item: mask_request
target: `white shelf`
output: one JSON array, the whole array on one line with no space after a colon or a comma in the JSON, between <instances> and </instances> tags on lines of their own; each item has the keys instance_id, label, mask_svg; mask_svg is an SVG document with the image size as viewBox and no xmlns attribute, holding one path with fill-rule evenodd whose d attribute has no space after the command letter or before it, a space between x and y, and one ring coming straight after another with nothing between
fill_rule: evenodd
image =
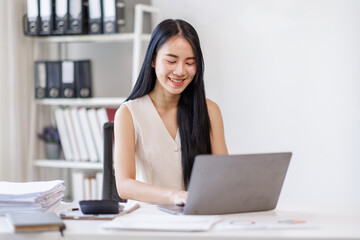
<instances>
[{"instance_id":1,"label":"white shelf","mask_svg":"<svg viewBox=\"0 0 360 240\"><path fill-rule=\"evenodd\" d=\"M103 163L82 162L78 162L62 160L56 160L44 159L42 160L38 160L34 161L34 165L38 167L42 167L59 168L66 168L79 169L98 170L102 170L103 168Z\"/></svg>"},{"instance_id":2,"label":"white shelf","mask_svg":"<svg viewBox=\"0 0 360 240\"><path fill-rule=\"evenodd\" d=\"M138 4L135 6L134 27L134 32L130 33L105 34L93 35L82 35L44 36L28 37L34 40L35 46L34 52L35 54L34 59L42 59L39 53L42 49L42 44L53 44L58 46L56 54L59 60L64 59L68 59L68 46L73 43L132 43L132 85L135 85L141 66L142 46L144 42L148 42L152 35L143 33L143 17L145 13L150 13L154 24L160 22L160 13L158 9L147 5ZM65 168L102 171L103 167L103 163L83 162L79 162L62 160L38 159L36 151L37 149L36 130L45 123L42 120L46 111L42 111L46 106L99 107L118 107L127 99L123 97L109 98L102 98L94 97L92 98L80 98L66 99L62 98L54 99L36 99L32 100L31 109L31 128L29 145L29 160L30 178L35 180L36 172L40 167L57 168ZM55 51L51 54L55 55Z\"/></svg>"},{"instance_id":3,"label":"white shelf","mask_svg":"<svg viewBox=\"0 0 360 240\"><path fill-rule=\"evenodd\" d=\"M41 105L54 105L79 106L120 106L125 100L125 98L80 98L66 99L61 98L57 99L38 99L36 100L36 104Z\"/></svg>"},{"instance_id":4,"label":"white shelf","mask_svg":"<svg viewBox=\"0 0 360 240\"><path fill-rule=\"evenodd\" d=\"M135 37L135 33L121 33L117 34L109 34L87 35L71 35L55 36L53 35L45 37L35 37L36 41L40 43L95 43L118 42L130 42L134 41ZM143 41L149 41L151 36L150 34L141 34L139 38Z\"/></svg>"}]
</instances>

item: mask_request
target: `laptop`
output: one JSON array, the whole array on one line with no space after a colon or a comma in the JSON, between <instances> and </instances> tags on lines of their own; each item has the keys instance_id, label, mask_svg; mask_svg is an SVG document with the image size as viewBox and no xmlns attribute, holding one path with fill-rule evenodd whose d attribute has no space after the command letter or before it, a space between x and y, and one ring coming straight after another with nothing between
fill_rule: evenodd
<instances>
[{"instance_id":1,"label":"laptop","mask_svg":"<svg viewBox=\"0 0 360 240\"><path fill-rule=\"evenodd\" d=\"M281 153L252 154L240 155L199 155L195 157L194 164L189 183L187 203L183 206L175 205L159 205L158 208L164 211L174 214L197 215L210 215L251 212L272 210L276 208L283 184L292 154L291 152L285 152Z\"/></svg>"}]
</instances>

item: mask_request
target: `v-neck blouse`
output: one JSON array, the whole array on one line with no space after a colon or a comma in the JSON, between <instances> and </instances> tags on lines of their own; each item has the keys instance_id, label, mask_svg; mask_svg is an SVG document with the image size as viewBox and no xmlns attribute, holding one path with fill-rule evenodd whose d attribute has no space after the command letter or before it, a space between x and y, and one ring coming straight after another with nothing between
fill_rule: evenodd
<instances>
[{"instance_id":1,"label":"v-neck blouse","mask_svg":"<svg viewBox=\"0 0 360 240\"><path fill-rule=\"evenodd\" d=\"M179 132L178 130L175 139L172 138L151 100L149 95L144 96L124 103L128 108L132 116L135 133L135 151L136 173L136 179L143 182L157 186L184 189L181 159L181 144Z\"/></svg>"}]
</instances>

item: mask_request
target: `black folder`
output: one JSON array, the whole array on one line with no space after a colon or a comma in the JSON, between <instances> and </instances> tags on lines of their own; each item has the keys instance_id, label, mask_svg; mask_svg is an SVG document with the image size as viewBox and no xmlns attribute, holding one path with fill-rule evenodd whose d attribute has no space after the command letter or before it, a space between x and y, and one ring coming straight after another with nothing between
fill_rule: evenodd
<instances>
[{"instance_id":1,"label":"black folder","mask_svg":"<svg viewBox=\"0 0 360 240\"><path fill-rule=\"evenodd\" d=\"M54 14L54 18L53 34L65 34L66 32L66 28L68 20L68 0L54 0L53 9Z\"/></svg>"},{"instance_id":2,"label":"black folder","mask_svg":"<svg viewBox=\"0 0 360 240\"><path fill-rule=\"evenodd\" d=\"M45 98L46 96L46 77L47 73L46 68L46 62L40 61L36 61L35 64L35 98Z\"/></svg>"},{"instance_id":3,"label":"black folder","mask_svg":"<svg viewBox=\"0 0 360 240\"><path fill-rule=\"evenodd\" d=\"M88 30L89 34L101 34L102 32L102 1L100 0L88 0Z\"/></svg>"},{"instance_id":4,"label":"black folder","mask_svg":"<svg viewBox=\"0 0 360 240\"><path fill-rule=\"evenodd\" d=\"M49 98L58 98L60 97L61 87L61 68L62 62L60 61L49 61L46 63L47 71L47 90L46 97Z\"/></svg>"},{"instance_id":5,"label":"black folder","mask_svg":"<svg viewBox=\"0 0 360 240\"><path fill-rule=\"evenodd\" d=\"M67 34L83 34L87 33L87 23L86 25L87 19L87 9L86 5L87 1L81 0L69 0L68 5L68 19L67 30Z\"/></svg>"},{"instance_id":6,"label":"black folder","mask_svg":"<svg viewBox=\"0 0 360 240\"><path fill-rule=\"evenodd\" d=\"M40 25L39 34L42 35L47 35L51 34L52 30L52 1L50 0L39 0L39 9L40 15L39 13L40 19Z\"/></svg>"},{"instance_id":7,"label":"black folder","mask_svg":"<svg viewBox=\"0 0 360 240\"><path fill-rule=\"evenodd\" d=\"M73 61L64 61L63 60L61 70L62 68L61 75L61 79L62 79L61 83L62 89L61 87L61 92L60 96L66 98L74 98L76 97L75 86L75 62Z\"/></svg>"},{"instance_id":8,"label":"black folder","mask_svg":"<svg viewBox=\"0 0 360 240\"><path fill-rule=\"evenodd\" d=\"M39 4L38 0L27 0L27 15L25 16L26 20L26 22L24 22L24 31L26 35L38 35L39 31Z\"/></svg>"},{"instance_id":9,"label":"black folder","mask_svg":"<svg viewBox=\"0 0 360 240\"><path fill-rule=\"evenodd\" d=\"M103 33L105 34L109 34L116 33L120 32L120 27L124 25L125 25L125 2L122 0L103 0Z\"/></svg>"},{"instance_id":10,"label":"black folder","mask_svg":"<svg viewBox=\"0 0 360 240\"><path fill-rule=\"evenodd\" d=\"M76 61L75 64L75 72L76 92L76 96L82 98L87 98L92 97L92 83L91 68L91 64L90 60L82 60L80 61Z\"/></svg>"}]
</instances>

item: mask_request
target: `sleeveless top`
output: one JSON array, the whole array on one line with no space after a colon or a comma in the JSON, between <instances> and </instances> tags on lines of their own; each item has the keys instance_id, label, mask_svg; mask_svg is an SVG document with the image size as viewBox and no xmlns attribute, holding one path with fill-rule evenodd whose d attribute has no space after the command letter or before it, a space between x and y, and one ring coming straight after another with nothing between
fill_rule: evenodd
<instances>
[{"instance_id":1,"label":"sleeveless top","mask_svg":"<svg viewBox=\"0 0 360 240\"><path fill-rule=\"evenodd\" d=\"M181 144L179 130L177 131L175 141L171 136L157 111L149 95L142 96L143 97L128 101L124 103L128 108L132 116L135 133L135 152L136 174L136 179L145 183L151 184L156 186L180 189L184 190L181 157Z\"/></svg>"}]
</instances>

